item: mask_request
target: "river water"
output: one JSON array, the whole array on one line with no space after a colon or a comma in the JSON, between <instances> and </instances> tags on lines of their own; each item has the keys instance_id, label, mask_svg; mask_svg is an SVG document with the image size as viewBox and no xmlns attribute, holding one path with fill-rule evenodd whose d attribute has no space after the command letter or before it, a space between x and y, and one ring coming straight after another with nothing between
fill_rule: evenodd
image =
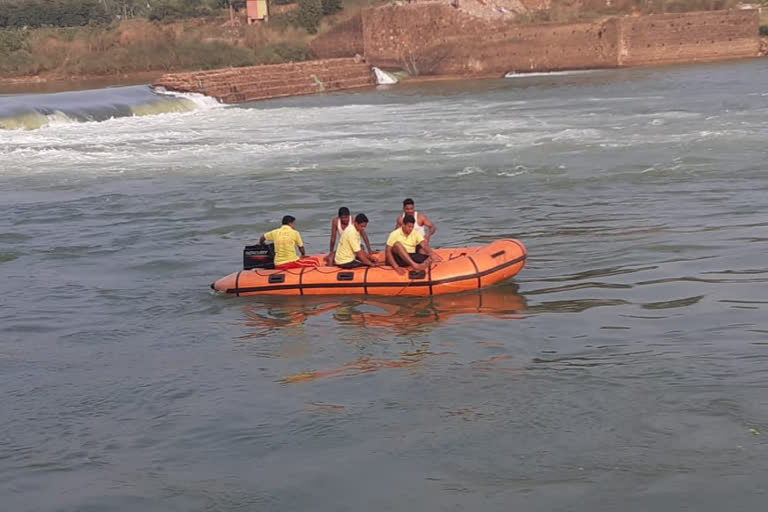
<instances>
[{"instance_id":1,"label":"river water","mask_svg":"<svg viewBox=\"0 0 768 512\"><path fill-rule=\"evenodd\" d=\"M157 115L135 115L153 93L143 86L51 96L0 96L0 112L33 112L38 130L0 130L0 392L0 500L8 511L193 511L522 510L531 511L760 510L768 496L768 60L752 60L699 66L621 70L484 81L426 83L223 107L196 98L193 108L160 108ZM461 246L516 236L529 247L529 263L515 279L485 292L429 299L344 297L281 299L236 298L213 295L208 284L240 267L242 246L278 224L283 214L295 215L309 252L327 251L330 218L340 205L369 214L372 243L380 248L407 196L438 225L435 246Z\"/></svg>"}]
</instances>

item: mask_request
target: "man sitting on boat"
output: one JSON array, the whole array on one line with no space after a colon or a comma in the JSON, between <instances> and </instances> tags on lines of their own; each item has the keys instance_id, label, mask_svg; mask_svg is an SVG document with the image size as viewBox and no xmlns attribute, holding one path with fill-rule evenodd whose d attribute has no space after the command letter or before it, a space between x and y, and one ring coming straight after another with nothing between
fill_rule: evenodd
<instances>
[{"instance_id":1,"label":"man sitting on boat","mask_svg":"<svg viewBox=\"0 0 768 512\"><path fill-rule=\"evenodd\" d=\"M326 261L328 265L332 265L335 258L337 236L340 237L343 232L350 224L351 217L350 210L346 207L340 207L338 211L338 216L333 218L331 222L330 253L326 257ZM366 246L369 254L373 252L366 232L364 230L361 234L362 239Z\"/></svg>"},{"instance_id":2,"label":"man sitting on boat","mask_svg":"<svg viewBox=\"0 0 768 512\"><path fill-rule=\"evenodd\" d=\"M396 228L399 228L403 223L404 218L407 214L414 218L414 228L426 241L428 245L432 237L436 231L436 227L432 221L425 215L415 211L415 204L413 198L406 198L403 202L403 213L396 219ZM425 228L429 228L428 233Z\"/></svg>"},{"instance_id":3,"label":"man sitting on boat","mask_svg":"<svg viewBox=\"0 0 768 512\"><path fill-rule=\"evenodd\" d=\"M355 219L342 233L338 248L335 255L334 262L338 267L348 269L365 266L378 266L378 263L371 258L361 247L361 234L364 233L369 221L365 214L361 213L356 215Z\"/></svg>"},{"instance_id":4,"label":"man sitting on boat","mask_svg":"<svg viewBox=\"0 0 768 512\"><path fill-rule=\"evenodd\" d=\"M266 233L261 236L259 243L262 245L267 241L272 241L274 245L275 251L274 264L276 269L280 270L296 268L320 266L320 262L315 258L307 257L305 251L300 233L295 228L295 217L289 215L285 215L282 220L282 226ZM298 247L302 257L297 256L295 248Z\"/></svg>"},{"instance_id":5,"label":"man sitting on boat","mask_svg":"<svg viewBox=\"0 0 768 512\"><path fill-rule=\"evenodd\" d=\"M431 261L433 252L421 233L416 230L415 219L412 215L406 214L402 220L401 226L390 233L386 243L386 262L400 274L404 273L404 267L414 270L424 270Z\"/></svg>"}]
</instances>

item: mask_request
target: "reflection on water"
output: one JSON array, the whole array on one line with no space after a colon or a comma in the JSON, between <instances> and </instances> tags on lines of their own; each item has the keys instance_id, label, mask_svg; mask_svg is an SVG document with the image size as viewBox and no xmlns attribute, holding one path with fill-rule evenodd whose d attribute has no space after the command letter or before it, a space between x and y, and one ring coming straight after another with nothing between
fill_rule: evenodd
<instances>
[{"instance_id":1,"label":"reflection on water","mask_svg":"<svg viewBox=\"0 0 768 512\"><path fill-rule=\"evenodd\" d=\"M319 297L265 297L256 304L250 304L243 308L246 317L244 324L249 328L244 338L258 338L288 327L300 327L311 318L333 312L330 316L340 324L355 327L381 327L391 329L400 335L411 334L428 330L440 322L444 322L461 315L487 315L499 318L516 318L527 309L525 298L518 293L518 284L508 283L503 285L473 292L430 297L343 297L339 298Z\"/></svg>"},{"instance_id":2,"label":"reflection on water","mask_svg":"<svg viewBox=\"0 0 768 512\"><path fill-rule=\"evenodd\" d=\"M456 356L457 352L449 351L431 351L429 342L422 342L416 350L402 352L398 358L388 359L365 356L349 362L345 362L336 368L321 370L310 370L287 375L277 380L282 384L292 384L309 382L330 377L352 377L387 369L407 369L413 371L424 369L427 359L436 356ZM468 361L467 367L474 371L519 372L525 369L518 365L510 366L510 360L515 358L510 355L500 355ZM474 342L478 345L482 342Z\"/></svg>"},{"instance_id":3,"label":"reflection on water","mask_svg":"<svg viewBox=\"0 0 768 512\"><path fill-rule=\"evenodd\" d=\"M422 362L427 355L435 355L433 352L419 350L408 353L404 353L400 359L394 360L390 360L375 358L363 357L351 362L343 363L340 368L333 369L322 371L308 371L290 375L282 378L279 382L286 383L296 383L307 382L323 378L337 376L353 376L377 371L382 369L395 368L415 368Z\"/></svg>"},{"instance_id":4,"label":"reflection on water","mask_svg":"<svg viewBox=\"0 0 768 512\"><path fill-rule=\"evenodd\" d=\"M249 332L238 341L258 344L251 352L261 357L275 357L276 350L282 358L297 359L306 357L312 351L310 342L280 343L277 348L269 346L268 340L277 333L281 338L289 331L295 334L311 319L319 318L353 332L367 332L382 329L399 337L407 337L426 334L439 325L463 315L478 315L511 320L520 319L527 308L525 297L519 294L516 282L495 287L461 294L430 297L292 297L286 298L266 297L257 304L250 304L244 308L244 323ZM455 343L438 342L435 349L427 339L422 339L393 357L363 355L332 368L302 371L278 378L279 382L289 384L307 382L330 377L350 377L387 369L406 369L412 371L422 367L428 357L455 355ZM517 371L521 368L506 365L513 356L504 354L470 360L467 365L475 370ZM504 344L491 341L472 341L488 350L502 348Z\"/></svg>"}]
</instances>

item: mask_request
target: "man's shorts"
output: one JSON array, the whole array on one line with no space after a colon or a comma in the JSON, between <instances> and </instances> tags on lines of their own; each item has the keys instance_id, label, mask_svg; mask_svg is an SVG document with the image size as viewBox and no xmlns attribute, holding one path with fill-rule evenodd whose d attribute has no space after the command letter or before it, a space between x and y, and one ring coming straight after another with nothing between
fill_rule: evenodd
<instances>
[{"instance_id":1,"label":"man's shorts","mask_svg":"<svg viewBox=\"0 0 768 512\"><path fill-rule=\"evenodd\" d=\"M416 263L421 263L425 261L429 257L427 254L419 253L409 253L410 258ZM400 257L400 254L393 254L395 260L401 267L406 267L410 265Z\"/></svg>"},{"instance_id":2,"label":"man's shorts","mask_svg":"<svg viewBox=\"0 0 768 512\"><path fill-rule=\"evenodd\" d=\"M336 267L337 266L344 269L352 269L366 266L364 263L356 259L352 261L347 263L341 264L336 264Z\"/></svg>"}]
</instances>

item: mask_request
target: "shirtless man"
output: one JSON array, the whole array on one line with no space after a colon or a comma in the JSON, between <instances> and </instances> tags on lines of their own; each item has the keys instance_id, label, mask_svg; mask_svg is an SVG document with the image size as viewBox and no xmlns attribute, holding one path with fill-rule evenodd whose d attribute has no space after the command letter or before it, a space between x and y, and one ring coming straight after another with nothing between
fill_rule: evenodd
<instances>
[{"instance_id":1,"label":"shirtless man","mask_svg":"<svg viewBox=\"0 0 768 512\"><path fill-rule=\"evenodd\" d=\"M335 255L334 262L336 266L347 269L351 269L364 266L376 267L380 264L362 250L361 243L361 238L367 227L369 220L365 214L359 213L351 224L346 228L342 234L338 249Z\"/></svg>"},{"instance_id":2,"label":"shirtless man","mask_svg":"<svg viewBox=\"0 0 768 512\"><path fill-rule=\"evenodd\" d=\"M330 266L334 264L337 237L340 238L342 233L350 224L351 215L350 210L346 207L340 207L338 211L338 215L331 220L331 226L330 249L329 253L326 257L326 263ZM370 256L372 252L369 240L366 232L364 230L361 235Z\"/></svg>"},{"instance_id":3,"label":"shirtless man","mask_svg":"<svg viewBox=\"0 0 768 512\"><path fill-rule=\"evenodd\" d=\"M415 205L413 199L408 198L403 201L403 213L396 219L396 228L399 228L403 222L403 218L407 215L411 215L415 220L414 230L422 236L428 244L436 231L436 227L432 221L424 214L415 211ZM425 228L429 228L429 232L426 232Z\"/></svg>"}]
</instances>

